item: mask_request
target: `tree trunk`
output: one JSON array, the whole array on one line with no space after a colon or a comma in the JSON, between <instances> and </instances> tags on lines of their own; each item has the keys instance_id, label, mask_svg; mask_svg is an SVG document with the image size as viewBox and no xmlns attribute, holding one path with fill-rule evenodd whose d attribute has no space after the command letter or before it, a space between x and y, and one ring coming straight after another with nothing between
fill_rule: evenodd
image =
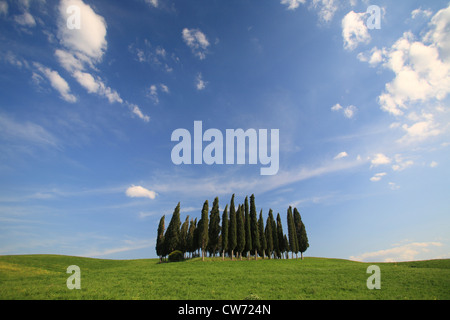
<instances>
[{"instance_id":1,"label":"tree trunk","mask_svg":"<svg viewBox=\"0 0 450 320\"><path fill-rule=\"evenodd\" d=\"M303 253L301 251L301 260L303 260Z\"/></svg>"},{"instance_id":2,"label":"tree trunk","mask_svg":"<svg viewBox=\"0 0 450 320\"><path fill-rule=\"evenodd\" d=\"M255 260L257 260L257 250L255 248Z\"/></svg>"}]
</instances>

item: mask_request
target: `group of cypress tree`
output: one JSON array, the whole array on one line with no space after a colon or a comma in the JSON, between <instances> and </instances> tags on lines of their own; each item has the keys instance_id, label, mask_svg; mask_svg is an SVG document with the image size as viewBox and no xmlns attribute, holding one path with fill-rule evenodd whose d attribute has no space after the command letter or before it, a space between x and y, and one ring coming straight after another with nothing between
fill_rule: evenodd
<instances>
[{"instance_id":1,"label":"group of cypress tree","mask_svg":"<svg viewBox=\"0 0 450 320\"><path fill-rule=\"evenodd\" d=\"M182 225L180 218L180 202L176 207L166 231L165 226L165 215L160 220L157 233L156 251L161 260L175 250L182 251L185 257L200 256L200 251L203 261L207 251L211 257L219 252L224 260L225 254L233 259L237 258L242 259L243 255L249 259L252 255L256 260L258 256L265 258L289 258L288 252L292 252L292 258L300 252L303 260L303 254L309 246L306 230L298 210L290 206L287 211L288 232L286 236L283 230L280 214L278 213L275 221L271 208L265 224L263 218L262 209L257 217L254 194L250 195L250 205L247 196L243 204L239 204L236 211L233 193L228 214L228 203L223 211L221 220L219 209L219 198L215 198L209 215L209 205L208 200L204 201L200 220L186 218Z\"/></svg>"}]
</instances>

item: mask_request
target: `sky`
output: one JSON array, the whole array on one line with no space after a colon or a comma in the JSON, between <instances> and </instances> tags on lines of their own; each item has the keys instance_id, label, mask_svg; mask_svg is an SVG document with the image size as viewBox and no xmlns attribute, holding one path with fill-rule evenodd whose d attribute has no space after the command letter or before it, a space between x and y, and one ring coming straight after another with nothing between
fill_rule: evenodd
<instances>
[{"instance_id":1,"label":"sky","mask_svg":"<svg viewBox=\"0 0 450 320\"><path fill-rule=\"evenodd\" d=\"M59 254L110 259L133 259L156 258L156 234L160 217L165 216L167 226L176 205L181 203L181 219L200 217L203 202L218 197L222 211L234 193L238 204L254 193L257 207L266 220L270 208L282 217L287 234L286 213L289 206L298 208L306 227L310 245L304 256L350 259L355 261L376 262L450 258L450 156L450 5L449 1L280 0L136 0L124 1L102 0L0 0L0 254ZM212 129L223 134L224 160L226 130L279 130L278 148L266 147L279 157L279 166L273 174L261 175L262 162L238 164L175 163L170 155L181 139L172 141L172 133L179 128L192 135L192 151L208 147L210 141L194 147L194 121L201 121L203 132Z\"/></svg>"}]
</instances>

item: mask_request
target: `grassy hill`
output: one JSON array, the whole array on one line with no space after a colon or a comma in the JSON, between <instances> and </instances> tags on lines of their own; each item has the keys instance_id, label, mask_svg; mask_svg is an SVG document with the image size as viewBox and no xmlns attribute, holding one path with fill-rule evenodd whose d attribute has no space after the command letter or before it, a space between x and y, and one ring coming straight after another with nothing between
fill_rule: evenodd
<instances>
[{"instance_id":1,"label":"grassy hill","mask_svg":"<svg viewBox=\"0 0 450 320\"><path fill-rule=\"evenodd\" d=\"M19 256L0 256L0 299L163 299L198 300L224 299L241 300L252 294L266 300L329 299L450 299L450 259L396 263L374 263L381 268L381 290L367 290L366 282L370 274L365 273L369 264L337 259L315 258L306 258L302 260L279 260L223 261L219 258L210 258L203 262L196 259L183 262L159 264L156 259L126 260L106 260L78 257L51 255L23 255ZM65 283L70 274L65 273L69 265L78 265L81 270L81 290L69 290Z\"/></svg>"}]
</instances>

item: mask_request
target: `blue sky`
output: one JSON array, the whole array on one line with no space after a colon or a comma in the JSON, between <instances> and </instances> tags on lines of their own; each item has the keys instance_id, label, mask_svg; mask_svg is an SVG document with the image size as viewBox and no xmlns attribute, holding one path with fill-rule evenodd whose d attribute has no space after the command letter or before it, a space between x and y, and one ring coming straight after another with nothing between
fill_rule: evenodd
<instances>
[{"instance_id":1,"label":"blue sky","mask_svg":"<svg viewBox=\"0 0 450 320\"><path fill-rule=\"evenodd\" d=\"M181 219L199 217L203 202L218 196L223 209L235 192L237 203L254 193L258 212L262 208L265 219L270 208L285 219L288 206L298 207L306 226L310 244L306 256L332 257L365 261L395 261L450 257L449 201L450 3L446 1L335 1L331 0L209 1L134 0L130 1L33 0L10 1L0 0L0 254L52 253L113 259L154 258L156 230L162 214L168 223L174 208L181 201ZM181 127L193 133L194 121L202 121L203 129L215 128L225 134L226 129L279 129L279 170L276 175L260 176L260 165L173 165L171 133ZM65 11L71 4L79 8L81 29L68 27L68 20L74 24L73 13ZM380 29L372 28L374 13L366 11L371 4L379 8Z\"/></svg>"}]
</instances>

